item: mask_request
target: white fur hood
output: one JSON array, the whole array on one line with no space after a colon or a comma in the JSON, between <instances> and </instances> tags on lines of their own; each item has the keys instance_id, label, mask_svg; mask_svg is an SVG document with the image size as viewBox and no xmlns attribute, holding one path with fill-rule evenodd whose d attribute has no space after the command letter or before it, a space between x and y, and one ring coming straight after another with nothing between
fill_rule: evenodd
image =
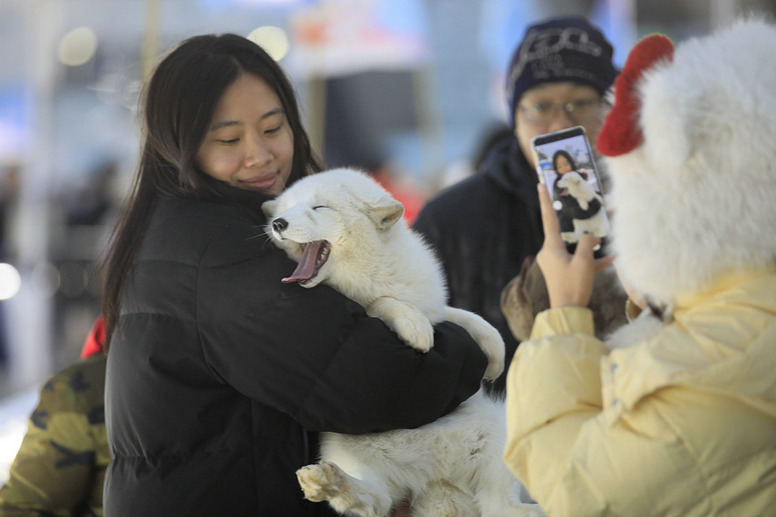
<instances>
[{"instance_id":1,"label":"white fur hood","mask_svg":"<svg viewBox=\"0 0 776 517\"><path fill-rule=\"evenodd\" d=\"M663 59L645 72L636 89L641 108L636 115L642 138L639 145L623 154L605 158L614 184L609 198L614 209L613 244L620 270L626 281L658 303L673 305L678 293L703 291L721 273L734 268L767 266L776 260L776 71L776 28L762 20L747 19L707 37L689 40L677 46L672 59Z\"/></svg>"}]
</instances>

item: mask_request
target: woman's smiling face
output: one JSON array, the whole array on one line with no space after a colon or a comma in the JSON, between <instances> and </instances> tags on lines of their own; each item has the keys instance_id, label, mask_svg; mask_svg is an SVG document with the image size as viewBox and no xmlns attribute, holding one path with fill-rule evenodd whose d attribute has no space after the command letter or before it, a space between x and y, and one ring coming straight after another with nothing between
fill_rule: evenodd
<instances>
[{"instance_id":1,"label":"woman's smiling face","mask_svg":"<svg viewBox=\"0 0 776 517\"><path fill-rule=\"evenodd\" d=\"M197 154L198 166L208 175L235 187L276 195L284 190L291 172L293 160L293 134L285 115L282 104L274 90L262 79L254 75L245 73L226 89L218 103L207 134Z\"/></svg>"},{"instance_id":2,"label":"woman's smiling face","mask_svg":"<svg viewBox=\"0 0 776 517\"><path fill-rule=\"evenodd\" d=\"M572 171L571 165L565 156L559 155L556 159L555 165L556 173L560 175Z\"/></svg>"}]
</instances>

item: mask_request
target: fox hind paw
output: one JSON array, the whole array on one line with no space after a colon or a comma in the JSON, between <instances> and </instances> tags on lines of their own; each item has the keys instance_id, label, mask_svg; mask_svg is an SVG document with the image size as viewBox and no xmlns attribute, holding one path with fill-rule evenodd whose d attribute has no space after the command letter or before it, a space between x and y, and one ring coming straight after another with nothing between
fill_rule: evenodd
<instances>
[{"instance_id":1,"label":"fox hind paw","mask_svg":"<svg viewBox=\"0 0 776 517\"><path fill-rule=\"evenodd\" d=\"M310 465L303 467L296 472L299 483L307 499L311 501L318 502L332 499L337 496L346 489L347 482L347 478L338 466L325 461L318 464Z\"/></svg>"}]
</instances>

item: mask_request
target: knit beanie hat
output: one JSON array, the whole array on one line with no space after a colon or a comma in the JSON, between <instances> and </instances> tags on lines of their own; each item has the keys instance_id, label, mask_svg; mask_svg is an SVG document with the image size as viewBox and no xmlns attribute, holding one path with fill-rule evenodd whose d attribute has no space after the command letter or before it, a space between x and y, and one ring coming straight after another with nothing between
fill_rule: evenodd
<instances>
[{"instance_id":1,"label":"knit beanie hat","mask_svg":"<svg viewBox=\"0 0 776 517\"><path fill-rule=\"evenodd\" d=\"M548 19L529 26L522 41L511 59L506 80L506 97L508 104L510 122L514 128L514 114L517 102L525 91L541 84L554 82L569 81L593 87L603 95L612 84L618 72L612 62L613 48L600 31L582 17L563 17Z\"/></svg>"}]
</instances>

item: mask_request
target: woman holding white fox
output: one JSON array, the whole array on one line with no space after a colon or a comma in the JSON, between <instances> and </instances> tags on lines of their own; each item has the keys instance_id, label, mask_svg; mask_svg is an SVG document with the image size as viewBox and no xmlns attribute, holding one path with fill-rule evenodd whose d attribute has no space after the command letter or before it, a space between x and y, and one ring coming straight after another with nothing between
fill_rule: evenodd
<instances>
[{"instance_id":1,"label":"woman holding white fox","mask_svg":"<svg viewBox=\"0 0 776 517\"><path fill-rule=\"evenodd\" d=\"M106 420L112 460L106 477L105 514L111 516L334 515L327 505L305 501L294 471L317 460L318 431L356 434L419 426L446 414L478 390L487 362L476 343L460 327L444 322L436 328L433 348L425 355L410 349L378 319L367 317L363 308L324 285L310 290L282 282L296 265L264 235L266 220L259 206L302 177L321 170L302 126L293 90L282 70L260 47L239 35L199 36L186 40L161 61L145 91L145 139L134 190L117 225L105 259L103 305L109 351L106 384Z\"/></svg>"}]
</instances>

